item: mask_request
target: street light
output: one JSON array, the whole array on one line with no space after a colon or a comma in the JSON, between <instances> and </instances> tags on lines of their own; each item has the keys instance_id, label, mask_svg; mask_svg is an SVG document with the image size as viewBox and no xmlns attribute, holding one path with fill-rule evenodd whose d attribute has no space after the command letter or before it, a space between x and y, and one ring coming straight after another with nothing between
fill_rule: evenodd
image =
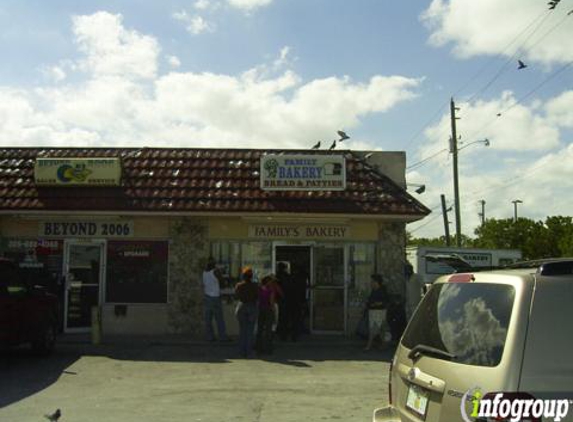
<instances>
[{"instance_id":1,"label":"street light","mask_svg":"<svg viewBox=\"0 0 573 422\"><path fill-rule=\"evenodd\" d=\"M486 147L490 145L489 139L477 140L464 145L460 148L458 148L456 135L454 129L452 137L450 137L450 151L453 157L453 166L454 200L456 223L456 236L457 246L461 248L461 217L459 193L458 163L458 155L459 151L470 146L470 145L478 143L483 143ZM452 119L455 119L453 108L453 99L452 102ZM451 126L455 127L454 122Z\"/></svg>"},{"instance_id":2,"label":"street light","mask_svg":"<svg viewBox=\"0 0 573 422\"><path fill-rule=\"evenodd\" d=\"M522 200L516 199L518 200L513 200L512 202L514 205L514 222L516 222L518 218L517 211L517 204L522 204L523 202Z\"/></svg>"}]
</instances>

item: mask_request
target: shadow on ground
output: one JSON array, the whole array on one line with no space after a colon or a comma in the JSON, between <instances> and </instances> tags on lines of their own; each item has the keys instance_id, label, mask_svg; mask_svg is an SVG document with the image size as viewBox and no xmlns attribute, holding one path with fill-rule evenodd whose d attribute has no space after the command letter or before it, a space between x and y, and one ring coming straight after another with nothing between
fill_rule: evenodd
<instances>
[{"instance_id":1,"label":"shadow on ground","mask_svg":"<svg viewBox=\"0 0 573 422\"><path fill-rule=\"evenodd\" d=\"M92 345L84 339L70 341L64 338L58 345L56 352L48 357L40 358L24 349L0 352L0 408L4 407L33 395L51 386L64 374L71 376L76 375L69 368L82 357L97 356L121 361L150 362L229 364L239 360L236 342L220 343L209 343L163 340L124 339L119 341L106 340L102 345ZM273 355L254 356L251 360L258 360L271 365L284 365L304 370L312 367L316 362L335 361L368 361L389 362L393 355L394 349L363 351L361 343L332 340L323 341L311 340L294 343L277 342Z\"/></svg>"},{"instance_id":2,"label":"shadow on ground","mask_svg":"<svg viewBox=\"0 0 573 422\"><path fill-rule=\"evenodd\" d=\"M61 350L48 357L38 357L28 350L22 349L0 351L0 408L4 407L33 395L48 387L57 381L62 374L67 373L74 375L71 371L66 372L69 367L82 356L75 350Z\"/></svg>"}]
</instances>

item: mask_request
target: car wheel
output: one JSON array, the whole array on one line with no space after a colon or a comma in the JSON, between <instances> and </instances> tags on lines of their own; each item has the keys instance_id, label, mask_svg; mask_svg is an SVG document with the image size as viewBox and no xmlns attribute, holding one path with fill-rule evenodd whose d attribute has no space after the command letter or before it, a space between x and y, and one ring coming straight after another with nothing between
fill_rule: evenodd
<instances>
[{"instance_id":1,"label":"car wheel","mask_svg":"<svg viewBox=\"0 0 573 422\"><path fill-rule=\"evenodd\" d=\"M53 352L55 347L56 337L56 328L54 324L48 324L39 332L37 336L32 343L32 349L36 354L45 356Z\"/></svg>"}]
</instances>

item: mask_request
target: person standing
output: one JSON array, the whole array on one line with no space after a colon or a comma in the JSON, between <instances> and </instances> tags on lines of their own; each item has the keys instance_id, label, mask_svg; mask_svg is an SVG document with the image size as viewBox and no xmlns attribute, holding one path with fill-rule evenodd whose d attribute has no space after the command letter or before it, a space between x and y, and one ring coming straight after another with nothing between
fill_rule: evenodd
<instances>
[{"instance_id":1,"label":"person standing","mask_svg":"<svg viewBox=\"0 0 573 422\"><path fill-rule=\"evenodd\" d=\"M236 316L239 323L239 352L242 357L249 357L252 353L253 349L254 331L257 318L257 305L259 294L257 285L252 282L253 272L250 267L246 267L242 273L242 281L235 286L235 292L239 302L236 309Z\"/></svg>"},{"instance_id":2,"label":"person standing","mask_svg":"<svg viewBox=\"0 0 573 422\"><path fill-rule=\"evenodd\" d=\"M373 274L371 277L372 290L367 302L368 315L369 321L369 333L367 345L364 350L371 350L374 339L379 335L382 348L385 344L385 334L384 330L386 325L387 310L388 302L388 294L386 288L383 284L383 279L381 275L377 274Z\"/></svg>"},{"instance_id":3,"label":"person standing","mask_svg":"<svg viewBox=\"0 0 573 422\"><path fill-rule=\"evenodd\" d=\"M257 333L256 348L259 354L271 354L273 350L273 346L272 342L273 338L273 328L275 313L274 311L276 299L276 290L273 285L274 275L267 275L262 279L260 288L259 288Z\"/></svg>"},{"instance_id":4,"label":"person standing","mask_svg":"<svg viewBox=\"0 0 573 422\"><path fill-rule=\"evenodd\" d=\"M223 314L222 303L220 293L220 289L221 277L216 267L214 259L210 257L203 272L202 278L204 291L204 307L205 329L207 341L216 341L212 324L214 318L216 322L218 335L220 341L228 341L226 330L226 326Z\"/></svg>"}]
</instances>

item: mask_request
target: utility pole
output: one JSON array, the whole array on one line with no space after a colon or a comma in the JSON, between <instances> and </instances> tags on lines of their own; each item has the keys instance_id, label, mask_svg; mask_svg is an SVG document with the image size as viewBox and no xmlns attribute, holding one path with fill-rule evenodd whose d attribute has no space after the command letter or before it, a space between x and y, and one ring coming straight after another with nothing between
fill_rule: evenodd
<instances>
[{"instance_id":1,"label":"utility pole","mask_svg":"<svg viewBox=\"0 0 573 422\"><path fill-rule=\"evenodd\" d=\"M481 219L481 225L484 225L485 221L485 207L486 201L484 200L480 200L479 202L481 205L481 213L479 213L479 215Z\"/></svg>"},{"instance_id":2,"label":"utility pole","mask_svg":"<svg viewBox=\"0 0 573 422\"><path fill-rule=\"evenodd\" d=\"M454 191L455 220L456 228L456 245L461 248L461 225L460 204L459 191L458 168L458 148L457 143L456 120L460 119L454 114L460 109L456 107L452 96L450 104L451 122L451 134L450 151L453 157L453 169Z\"/></svg>"},{"instance_id":3,"label":"utility pole","mask_svg":"<svg viewBox=\"0 0 573 422\"><path fill-rule=\"evenodd\" d=\"M441 199L442 211L444 223L445 236L446 242L446 246L449 247L451 246L450 236L449 229L449 224L446 206L445 194L441 194Z\"/></svg>"}]
</instances>

